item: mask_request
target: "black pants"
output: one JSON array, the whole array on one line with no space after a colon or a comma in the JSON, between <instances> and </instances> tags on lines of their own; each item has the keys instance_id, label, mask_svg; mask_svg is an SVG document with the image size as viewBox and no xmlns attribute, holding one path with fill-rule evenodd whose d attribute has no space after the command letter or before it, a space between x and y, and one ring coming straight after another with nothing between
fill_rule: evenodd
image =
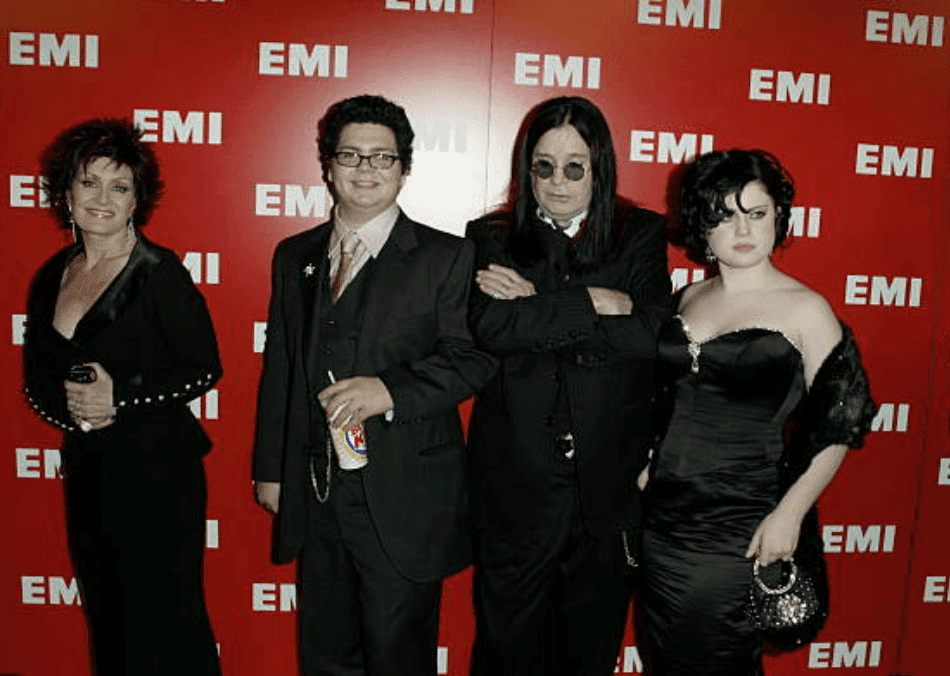
<instances>
[{"instance_id":1,"label":"black pants","mask_svg":"<svg viewBox=\"0 0 950 676\"><path fill-rule=\"evenodd\" d=\"M473 673L482 676L595 676L613 674L624 632L633 579L620 534L598 539L589 535L582 524L572 463L564 460L552 490L549 526L532 533L503 533L487 531L479 532L476 571L476 603L478 631L473 658Z\"/></svg>"},{"instance_id":2,"label":"black pants","mask_svg":"<svg viewBox=\"0 0 950 676\"><path fill-rule=\"evenodd\" d=\"M94 673L100 676L165 676L169 674L203 676L220 675L217 652L205 604L203 586L206 492L205 477L201 458L176 454L172 447L162 455L135 452L88 454L79 466L67 467L66 486L67 520L71 552L88 621Z\"/></svg>"},{"instance_id":3,"label":"black pants","mask_svg":"<svg viewBox=\"0 0 950 676\"><path fill-rule=\"evenodd\" d=\"M361 471L344 472L334 467L329 502L320 506L311 493L308 537L299 564L301 584L301 642L304 671L307 676L432 676L436 674L437 635L442 581L415 582L403 577L395 568L383 550L366 505Z\"/></svg>"}]
</instances>

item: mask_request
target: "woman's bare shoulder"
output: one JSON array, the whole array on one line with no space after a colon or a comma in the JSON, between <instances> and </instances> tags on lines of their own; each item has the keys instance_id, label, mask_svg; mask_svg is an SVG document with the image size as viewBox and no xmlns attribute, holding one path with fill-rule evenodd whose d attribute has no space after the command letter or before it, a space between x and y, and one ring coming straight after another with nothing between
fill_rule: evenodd
<instances>
[{"instance_id":1,"label":"woman's bare shoulder","mask_svg":"<svg viewBox=\"0 0 950 676\"><path fill-rule=\"evenodd\" d=\"M698 297L702 296L709 288L715 278L714 277L690 284L683 289L681 294L679 306L681 309L688 305Z\"/></svg>"}]
</instances>

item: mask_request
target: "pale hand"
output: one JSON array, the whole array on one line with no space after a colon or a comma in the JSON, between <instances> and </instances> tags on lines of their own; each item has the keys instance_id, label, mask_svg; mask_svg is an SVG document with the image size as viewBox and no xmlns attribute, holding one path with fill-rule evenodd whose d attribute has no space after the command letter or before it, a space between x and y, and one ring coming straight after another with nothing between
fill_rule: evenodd
<instances>
[{"instance_id":1,"label":"pale hand","mask_svg":"<svg viewBox=\"0 0 950 676\"><path fill-rule=\"evenodd\" d=\"M281 486L280 482L254 482L255 493L256 501L268 511L274 514L278 512L279 501Z\"/></svg>"},{"instance_id":2,"label":"pale hand","mask_svg":"<svg viewBox=\"0 0 950 676\"><path fill-rule=\"evenodd\" d=\"M318 398L326 413L331 426L348 429L363 422L372 416L382 414L394 408L394 404L390 394L384 383L378 377L351 377L336 382L318 393Z\"/></svg>"},{"instance_id":3,"label":"pale hand","mask_svg":"<svg viewBox=\"0 0 950 676\"><path fill-rule=\"evenodd\" d=\"M475 281L481 291L498 300L507 300L535 295L536 291L533 283L527 280L514 270L497 264L490 264L487 269L476 271Z\"/></svg>"},{"instance_id":4,"label":"pale hand","mask_svg":"<svg viewBox=\"0 0 950 676\"><path fill-rule=\"evenodd\" d=\"M632 309L633 304L631 298L627 293L608 288L596 287L587 287L587 290L593 303L596 314L601 315L629 315Z\"/></svg>"},{"instance_id":5,"label":"pale hand","mask_svg":"<svg viewBox=\"0 0 950 676\"><path fill-rule=\"evenodd\" d=\"M89 383L77 383L70 381L64 381L64 386L68 411L73 422L85 431L102 429L110 425L114 422L116 411L113 401L113 382L110 376L100 364L94 363L84 364L92 367L96 374L96 379Z\"/></svg>"},{"instance_id":6,"label":"pale hand","mask_svg":"<svg viewBox=\"0 0 950 676\"><path fill-rule=\"evenodd\" d=\"M761 566L767 566L779 560L790 560L797 547L801 521L776 509L763 520L755 531L745 555L748 558L758 556Z\"/></svg>"}]
</instances>

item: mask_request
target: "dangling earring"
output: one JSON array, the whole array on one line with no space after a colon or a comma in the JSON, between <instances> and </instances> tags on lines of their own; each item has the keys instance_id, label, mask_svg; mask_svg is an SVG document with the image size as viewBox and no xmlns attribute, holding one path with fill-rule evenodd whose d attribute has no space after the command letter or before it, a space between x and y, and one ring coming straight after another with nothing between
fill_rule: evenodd
<instances>
[{"instance_id":1,"label":"dangling earring","mask_svg":"<svg viewBox=\"0 0 950 676\"><path fill-rule=\"evenodd\" d=\"M136 234L134 226L132 217L130 216L127 222L127 244L131 245L135 242Z\"/></svg>"},{"instance_id":2,"label":"dangling earring","mask_svg":"<svg viewBox=\"0 0 950 676\"><path fill-rule=\"evenodd\" d=\"M67 208L69 216L69 223L71 228L72 238L74 243L77 242L76 224L72 214L71 206L67 203Z\"/></svg>"},{"instance_id":3,"label":"dangling earring","mask_svg":"<svg viewBox=\"0 0 950 676\"><path fill-rule=\"evenodd\" d=\"M717 257L709 245L707 244L705 251L705 257L708 262L713 263L717 261Z\"/></svg>"}]
</instances>

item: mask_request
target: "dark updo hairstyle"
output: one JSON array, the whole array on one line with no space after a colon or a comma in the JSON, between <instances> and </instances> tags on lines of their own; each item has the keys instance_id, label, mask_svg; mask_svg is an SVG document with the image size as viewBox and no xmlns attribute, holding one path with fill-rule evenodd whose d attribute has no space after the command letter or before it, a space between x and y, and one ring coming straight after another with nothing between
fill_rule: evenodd
<instances>
[{"instance_id":1,"label":"dark updo hairstyle","mask_svg":"<svg viewBox=\"0 0 950 676\"><path fill-rule=\"evenodd\" d=\"M392 130L395 136L399 158L402 165L402 174L410 172L412 160L414 133L405 111L402 107L378 95L360 95L337 102L330 107L318 125L318 144L321 164L324 172L324 177L328 176L330 163L337 150L340 134L346 125L352 123L369 123L383 125Z\"/></svg>"},{"instance_id":2,"label":"dark updo hairstyle","mask_svg":"<svg viewBox=\"0 0 950 676\"><path fill-rule=\"evenodd\" d=\"M67 196L77 175L84 172L90 163L100 158L107 158L117 165L129 167L133 176L135 207L132 218L135 225L140 226L147 223L163 189L157 160L150 146L141 140L143 132L127 120L103 118L90 120L74 126L60 133L42 156L42 171L45 181L43 188L47 195L52 213L64 228L69 228L71 219L67 203Z\"/></svg>"},{"instance_id":3,"label":"dark updo hairstyle","mask_svg":"<svg viewBox=\"0 0 950 676\"><path fill-rule=\"evenodd\" d=\"M534 150L541 137L551 130L568 123L578 132L590 150L592 174L592 192L587 221L588 225L574 249L573 268L579 270L591 269L602 263L613 249L615 236L617 175L616 156L609 127L604 115L594 103L583 97L565 96L546 100L534 108L528 115L522 142L518 151L514 206L514 230L511 245L516 262L529 264L543 255L532 226L538 204L533 192L530 174Z\"/></svg>"},{"instance_id":4,"label":"dark updo hairstyle","mask_svg":"<svg viewBox=\"0 0 950 676\"><path fill-rule=\"evenodd\" d=\"M684 171L680 194L680 219L683 241L692 254L701 256L706 248L709 231L735 212L725 206L726 196L736 194L736 203L740 211L747 213L739 199L744 188L750 182L761 181L776 206L775 237L773 250L784 242L788 234L791 205L795 192L791 177L775 156L765 151L735 149L724 151L713 151L697 157Z\"/></svg>"}]
</instances>

